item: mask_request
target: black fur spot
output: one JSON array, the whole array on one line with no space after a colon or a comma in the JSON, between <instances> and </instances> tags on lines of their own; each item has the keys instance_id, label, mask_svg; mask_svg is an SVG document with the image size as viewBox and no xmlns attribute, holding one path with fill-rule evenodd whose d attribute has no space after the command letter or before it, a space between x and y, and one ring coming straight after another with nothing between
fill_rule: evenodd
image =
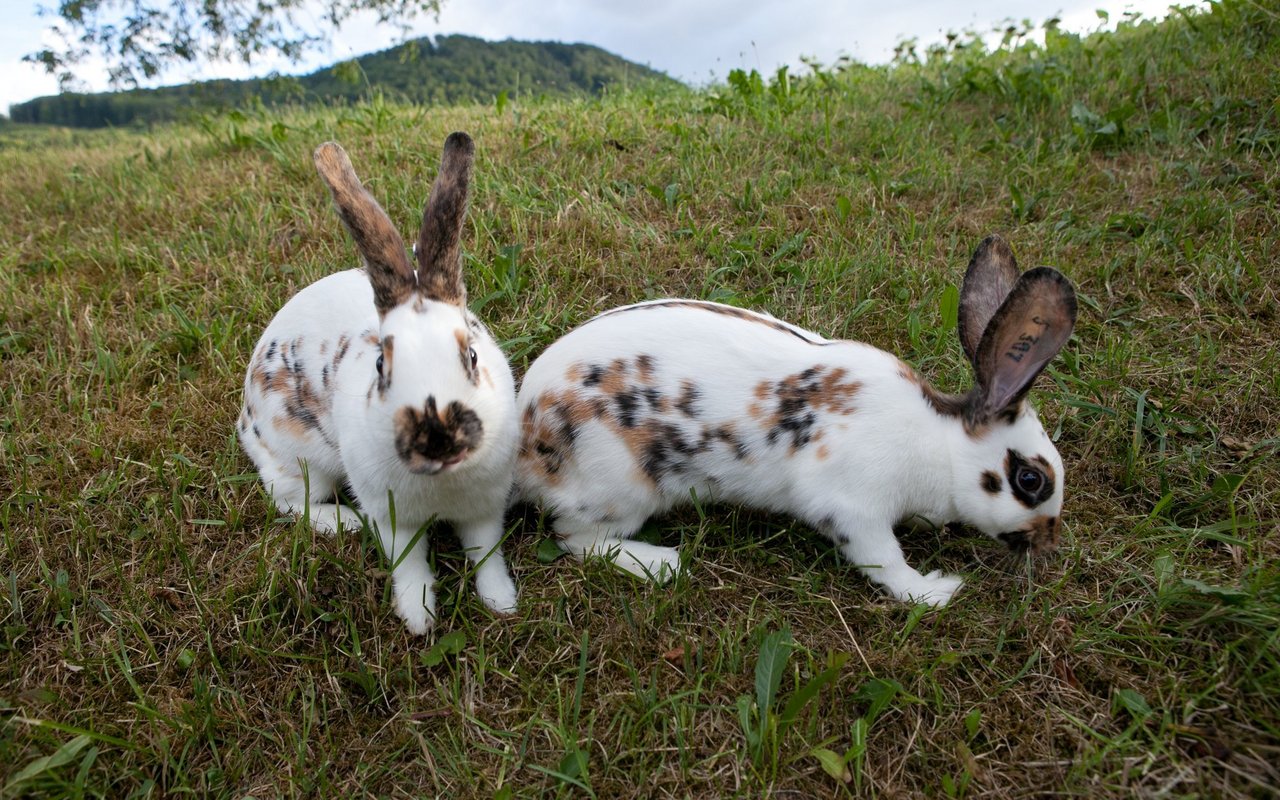
<instances>
[{"instance_id":1,"label":"black fur spot","mask_svg":"<svg viewBox=\"0 0 1280 800\"><path fill-rule=\"evenodd\" d=\"M678 397L675 403L675 408L685 415L692 418L697 417L698 413L696 406L701 397L701 392L692 382L686 381L682 386L681 392Z\"/></svg>"},{"instance_id":2,"label":"black fur spot","mask_svg":"<svg viewBox=\"0 0 1280 800\"><path fill-rule=\"evenodd\" d=\"M582 382L583 387L593 387L600 384L605 374L605 370L603 366L599 365L592 365L587 369L587 373Z\"/></svg>"},{"instance_id":3,"label":"black fur spot","mask_svg":"<svg viewBox=\"0 0 1280 800\"><path fill-rule=\"evenodd\" d=\"M639 400L636 390L632 389L620 392L614 397L614 402L617 409L617 418L620 425L625 428L634 428L637 423L637 413L639 409Z\"/></svg>"},{"instance_id":4,"label":"black fur spot","mask_svg":"<svg viewBox=\"0 0 1280 800\"><path fill-rule=\"evenodd\" d=\"M692 458L701 451L700 446L691 444L685 438L677 427L668 423L658 423L641 460L643 470L655 483L659 483L665 476L675 472L686 472L690 467Z\"/></svg>"},{"instance_id":5,"label":"black fur spot","mask_svg":"<svg viewBox=\"0 0 1280 800\"><path fill-rule=\"evenodd\" d=\"M992 471L985 471L982 476L981 484L984 490L991 494L997 494L1001 491L1002 483L998 474Z\"/></svg>"}]
</instances>

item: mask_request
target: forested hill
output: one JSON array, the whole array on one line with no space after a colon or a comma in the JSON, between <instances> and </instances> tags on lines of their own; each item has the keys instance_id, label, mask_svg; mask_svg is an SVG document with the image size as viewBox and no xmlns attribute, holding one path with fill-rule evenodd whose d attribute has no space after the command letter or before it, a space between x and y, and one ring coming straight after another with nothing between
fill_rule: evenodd
<instances>
[{"instance_id":1,"label":"forested hill","mask_svg":"<svg viewBox=\"0 0 1280 800\"><path fill-rule=\"evenodd\" d=\"M419 39L298 77L276 77L238 81L219 80L169 87L94 94L67 93L39 98L9 107L12 121L83 127L97 127L172 120L189 113L240 105L256 97L268 105L354 100L377 88L394 98L428 104L449 104L468 101L486 102L505 92L511 97L532 94L562 95L594 94L611 85L630 86L650 81L669 82L673 79L591 45L513 41L491 42L469 36L455 35Z\"/></svg>"}]
</instances>

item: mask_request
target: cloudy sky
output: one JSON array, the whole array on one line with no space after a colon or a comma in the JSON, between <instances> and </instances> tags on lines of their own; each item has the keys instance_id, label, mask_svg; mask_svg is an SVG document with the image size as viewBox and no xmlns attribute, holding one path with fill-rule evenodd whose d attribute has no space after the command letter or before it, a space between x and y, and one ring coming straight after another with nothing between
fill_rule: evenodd
<instances>
[{"instance_id":1,"label":"cloudy sky","mask_svg":"<svg viewBox=\"0 0 1280 800\"><path fill-rule=\"evenodd\" d=\"M1068 30L1091 31L1101 24L1095 9L1106 9L1114 22L1128 9L1152 18L1166 14L1170 0L895 0L619 0L447 0L438 20L421 19L410 35L465 33L489 39L551 40L590 43L693 84L708 83L739 67L770 72L785 63L800 68L802 55L830 64L843 53L866 63L885 63L901 38L916 37L924 45L941 39L947 31L974 28L984 31L1004 21L1028 18L1037 24L1057 15ZM12 104L57 91L56 82L20 58L39 47L46 25L36 12L38 5L54 5L54 0L3 0L7 18L0 30L0 111ZM246 77L270 72L303 73L344 58L393 46L398 33L358 18L338 33L327 52L318 52L299 65L267 60L248 68L238 63L179 68L164 76L163 84L219 77ZM89 90L107 89L101 70L87 69L82 75Z\"/></svg>"}]
</instances>

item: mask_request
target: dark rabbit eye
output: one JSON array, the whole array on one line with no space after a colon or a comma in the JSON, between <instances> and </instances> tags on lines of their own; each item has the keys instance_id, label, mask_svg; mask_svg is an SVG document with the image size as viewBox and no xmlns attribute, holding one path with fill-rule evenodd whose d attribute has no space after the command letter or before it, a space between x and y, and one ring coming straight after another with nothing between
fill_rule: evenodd
<instances>
[{"instance_id":1,"label":"dark rabbit eye","mask_svg":"<svg viewBox=\"0 0 1280 800\"><path fill-rule=\"evenodd\" d=\"M384 356L380 353L376 362L376 369L379 376L383 376L384 362Z\"/></svg>"},{"instance_id":2,"label":"dark rabbit eye","mask_svg":"<svg viewBox=\"0 0 1280 800\"><path fill-rule=\"evenodd\" d=\"M476 369L478 362L478 355L474 347L471 347L468 354L469 356L471 368L472 370Z\"/></svg>"},{"instance_id":3,"label":"dark rabbit eye","mask_svg":"<svg viewBox=\"0 0 1280 800\"><path fill-rule=\"evenodd\" d=\"M1024 467L1017 472L1017 481L1019 488L1028 494L1033 495L1037 494L1044 486L1044 475L1038 471L1033 469Z\"/></svg>"}]
</instances>

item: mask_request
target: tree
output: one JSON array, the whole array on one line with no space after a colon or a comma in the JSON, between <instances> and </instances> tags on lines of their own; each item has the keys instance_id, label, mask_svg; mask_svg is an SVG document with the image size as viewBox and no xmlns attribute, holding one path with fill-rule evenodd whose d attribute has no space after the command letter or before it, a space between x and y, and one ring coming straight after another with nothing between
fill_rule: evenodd
<instances>
[{"instance_id":1,"label":"tree","mask_svg":"<svg viewBox=\"0 0 1280 800\"><path fill-rule=\"evenodd\" d=\"M265 54L282 54L296 63L304 53L320 46L356 12L375 13L380 24L394 24L407 32L409 22L427 13L437 17L445 0L58 0L57 8L40 7L39 14L52 19L50 30L60 41L57 45L24 56L25 61L42 65L48 73L56 75L63 90L75 82L75 70L95 55L106 61L112 87L137 87L142 79L152 79L176 64L208 60L215 61L238 60L248 63Z\"/></svg>"}]
</instances>

